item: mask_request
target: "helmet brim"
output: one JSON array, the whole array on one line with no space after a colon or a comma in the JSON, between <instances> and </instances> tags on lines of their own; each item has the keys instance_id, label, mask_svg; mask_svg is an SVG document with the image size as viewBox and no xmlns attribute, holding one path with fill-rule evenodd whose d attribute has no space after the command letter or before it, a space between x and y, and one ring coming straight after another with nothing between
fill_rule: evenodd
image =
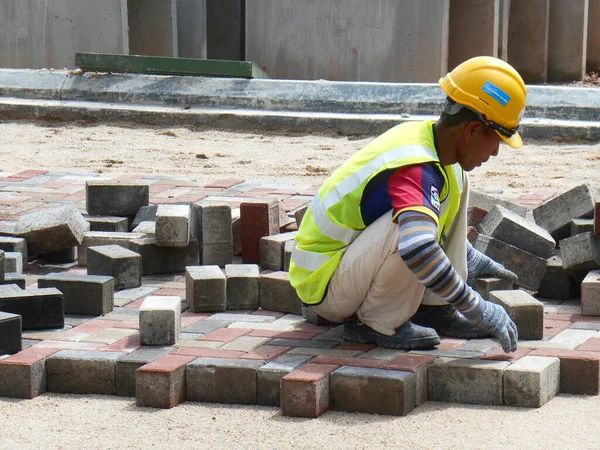
<instances>
[{"instance_id":1,"label":"helmet brim","mask_svg":"<svg viewBox=\"0 0 600 450\"><path fill-rule=\"evenodd\" d=\"M505 142L510 146L514 148L518 148L522 147L523 143L522 139L519 133L517 132L510 137L508 137L495 130L496 132L504 142Z\"/></svg>"}]
</instances>

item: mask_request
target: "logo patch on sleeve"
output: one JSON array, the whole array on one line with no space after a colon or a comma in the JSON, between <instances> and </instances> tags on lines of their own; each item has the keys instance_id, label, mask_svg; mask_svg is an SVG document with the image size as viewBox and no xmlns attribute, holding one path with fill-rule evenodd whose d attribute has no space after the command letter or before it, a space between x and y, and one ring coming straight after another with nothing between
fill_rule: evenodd
<instances>
[{"instance_id":1,"label":"logo patch on sleeve","mask_svg":"<svg viewBox=\"0 0 600 450\"><path fill-rule=\"evenodd\" d=\"M430 198L432 206L438 211L440 211L440 203L439 192L435 186L431 186L431 194Z\"/></svg>"}]
</instances>

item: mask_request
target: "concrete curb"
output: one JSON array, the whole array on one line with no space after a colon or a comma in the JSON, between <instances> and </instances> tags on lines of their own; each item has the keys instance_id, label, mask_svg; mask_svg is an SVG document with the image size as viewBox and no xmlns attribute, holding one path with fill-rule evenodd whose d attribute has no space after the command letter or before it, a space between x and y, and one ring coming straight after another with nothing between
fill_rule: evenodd
<instances>
[{"instance_id":1,"label":"concrete curb","mask_svg":"<svg viewBox=\"0 0 600 450\"><path fill-rule=\"evenodd\" d=\"M443 93L435 83L414 84L344 82L289 80L248 80L217 78L121 74L80 73L65 71L23 70L3 69L0 73L0 108L0 117L10 120L34 117L59 120L73 120L132 121L149 124L172 125L179 124L208 125L229 129L280 129L332 131L342 134L377 134L400 122L438 115L444 98ZM599 140L600 136L598 113L600 109L600 89L551 86L529 86L528 105L522 129L523 136L535 139L555 137Z\"/></svg>"}]
</instances>

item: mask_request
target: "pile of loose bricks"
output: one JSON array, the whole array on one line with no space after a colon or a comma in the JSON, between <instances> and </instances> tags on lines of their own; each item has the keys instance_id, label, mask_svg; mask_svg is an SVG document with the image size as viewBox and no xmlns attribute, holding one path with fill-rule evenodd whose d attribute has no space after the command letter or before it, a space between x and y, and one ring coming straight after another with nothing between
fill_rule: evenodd
<instances>
[{"instance_id":1,"label":"pile of loose bricks","mask_svg":"<svg viewBox=\"0 0 600 450\"><path fill-rule=\"evenodd\" d=\"M156 184L133 181L71 179L85 184L84 196L71 203L52 197L0 224L0 396L30 398L46 392L135 396L136 405L167 409L186 401L280 406L283 415L315 418L330 409L403 416L426 401L540 407L559 393L598 395L600 384L600 208L587 184L544 199L532 192L514 202L472 190L469 211L469 239L475 247L520 276L515 286L503 279L481 278L475 285L483 297L503 306L517 325L520 339L518 352L506 356L494 339L469 340L444 338L436 349L408 352L342 341L342 326L327 324L301 303L290 284L287 271L295 234L311 196L289 186L278 188L261 183L237 182L226 188L204 186L202 199L162 195ZM48 192L49 186L63 186L61 175L36 174L0 178L1 191L11 192L0 205L15 205L21 192Z\"/></svg>"}]
</instances>

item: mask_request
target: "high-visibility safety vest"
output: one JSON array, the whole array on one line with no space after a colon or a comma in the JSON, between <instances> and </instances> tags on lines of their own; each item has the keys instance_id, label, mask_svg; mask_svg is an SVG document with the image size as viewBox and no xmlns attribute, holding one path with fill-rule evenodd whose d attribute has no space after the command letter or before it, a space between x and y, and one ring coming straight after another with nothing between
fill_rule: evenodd
<instances>
[{"instance_id":1,"label":"high-visibility safety vest","mask_svg":"<svg viewBox=\"0 0 600 450\"><path fill-rule=\"evenodd\" d=\"M311 202L303 218L296 237L289 268L290 281L302 301L307 304L318 304L323 300L329 280L333 275L346 249L366 227L361 214L360 203L365 189L370 180L383 171L411 165L432 162L438 164L444 179L444 186L439 196L441 205L438 230L438 239L441 244L444 240L445 232L449 230L459 209L463 182L463 172L458 163L442 167L434 145L433 121L405 122L387 131L355 154L336 170L323 184Z\"/></svg>"}]
</instances>

